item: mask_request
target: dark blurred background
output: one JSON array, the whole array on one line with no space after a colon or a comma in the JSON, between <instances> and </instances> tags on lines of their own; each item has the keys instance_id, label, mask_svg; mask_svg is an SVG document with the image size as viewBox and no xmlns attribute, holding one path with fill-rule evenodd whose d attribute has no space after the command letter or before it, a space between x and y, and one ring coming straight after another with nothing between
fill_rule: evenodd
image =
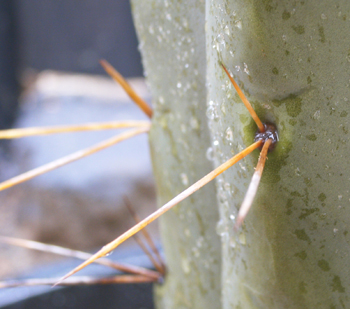
<instances>
[{"instance_id":1,"label":"dark blurred background","mask_svg":"<svg viewBox=\"0 0 350 309\"><path fill-rule=\"evenodd\" d=\"M83 0L61 0L57 1L47 0L30 1L26 0L0 0L0 128L6 128L12 125L15 118L19 91L19 81L21 73L28 67L39 71L49 69L63 71L97 74L103 73L98 61L102 58L108 59L124 77L142 76L142 69L140 57L137 47L137 40L131 17L129 0Z\"/></svg>"},{"instance_id":2,"label":"dark blurred background","mask_svg":"<svg viewBox=\"0 0 350 309\"><path fill-rule=\"evenodd\" d=\"M9 3L14 7L20 34L20 48L22 64L39 70L48 69L100 74L104 72L97 61L102 58L108 59L124 77L142 76L142 70L140 56L137 50L137 40L133 24L128 0L55 0L38 0L34 1L20 0L18 1L2 1Z\"/></svg>"}]
</instances>

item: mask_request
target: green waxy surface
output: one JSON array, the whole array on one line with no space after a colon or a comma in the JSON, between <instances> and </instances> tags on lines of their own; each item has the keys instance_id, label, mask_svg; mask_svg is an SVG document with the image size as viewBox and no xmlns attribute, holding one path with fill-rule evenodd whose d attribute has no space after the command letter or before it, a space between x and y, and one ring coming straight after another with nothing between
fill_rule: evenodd
<instances>
[{"instance_id":1,"label":"green waxy surface","mask_svg":"<svg viewBox=\"0 0 350 309\"><path fill-rule=\"evenodd\" d=\"M217 142L216 164L220 163L233 153L238 151L252 142L256 126L252 121L242 121L242 114L248 115L241 102L228 82L219 62L224 63L250 100L263 122L274 122L277 126L280 140L274 152L270 153L256 199L240 233L235 234L232 229L234 222L230 217L235 216L244 196L258 158L258 152L246 159L239 165L226 172L219 180L235 187L234 198L222 188L223 196L219 199L223 229L228 232L222 234L223 248L223 308L350 308L349 246L350 241L348 230L350 224L349 191L350 172L348 127L350 66L348 52L347 39L350 28L349 14L350 3L345 1L237 1L210 1L208 8L207 40L209 93L208 100L215 100L223 106L216 120L209 123L212 136ZM227 148L224 132L229 125L235 141Z\"/></svg>"},{"instance_id":2,"label":"green waxy surface","mask_svg":"<svg viewBox=\"0 0 350 309\"><path fill-rule=\"evenodd\" d=\"M218 0L194 1L133 1L134 15L149 85L153 95L155 112L150 140L160 206L208 172L212 164L217 166L252 143L257 128L221 67L220 62L229 69L263 121L274 123L277 127L280 140L275 150L269 154L257 196L240 232L233 231L237 211L242 202L259 156L257 150L217 178L216 187L212 184L195 194L164 217L160 224L169 271L164 287L157 288L157 303L159 308L277 308L350 308L350 236L348 232L350 224L350 159L349 127L350 71L350 1L311 0L307 1L273 0Z\"/></svg>"},{"instance_id":3,"label":"green waxy surface","mask_svg":"<svg viewBox=\"0 0 350 309\"><path fill-rule=\"evenodd\" d=\"M212 162L207 160L206 153L211 144L206 115L206 90L205 85L206 71L204 23L205 11L204 2L190 0L185 3L180 1L133 1L133 12L140 43L147 80L153 99L154 114L150 140L154 171L157 187L158 205L161 206L207 173L212 169ZM215 183L211 183L203 189L176 206L160 219L160 227L168 271L164 285L156 287L156 300L158 308L217 308L220 304L221 288L220 284L221 262L220 238L215 232L215 227L218 220L218 209L216 205Z\"/></svg>"}]
</instances>

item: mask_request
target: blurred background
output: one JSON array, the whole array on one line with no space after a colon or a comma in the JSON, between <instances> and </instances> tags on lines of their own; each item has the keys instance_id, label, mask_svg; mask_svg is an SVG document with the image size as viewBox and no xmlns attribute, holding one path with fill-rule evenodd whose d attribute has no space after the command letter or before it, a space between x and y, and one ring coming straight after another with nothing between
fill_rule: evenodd
<instances>
[{"instance_id":1,"label":"blurred background","mask_svg":"<svg viewBox=\"0 0 350 309\"><path fill-rule=\"evenodd\" d=\"M98 62L102 57L108 60L123 76L127 77L139 95L149 102L150 97L142 77L142 67L128 0L70 0L50 1L0 0L0 128L42 126L135 119L147 119L122 91L120 87L105 74ZM155 198L147 138L143 135L39 177L0 193L0 234L41 241L81 250L93 251L115 238L133 224L123 202L123 196L127 196L142 218L155 209ZM18 139L10 142L1 142L0 177L2 181L113 136L117 132L105 131L66 134ZM0 277L11 277L44 263L55 261L55 256L7 246L0 244ZM155 235L156 226L151 229Z\"/></svg>"}]
</instances>

